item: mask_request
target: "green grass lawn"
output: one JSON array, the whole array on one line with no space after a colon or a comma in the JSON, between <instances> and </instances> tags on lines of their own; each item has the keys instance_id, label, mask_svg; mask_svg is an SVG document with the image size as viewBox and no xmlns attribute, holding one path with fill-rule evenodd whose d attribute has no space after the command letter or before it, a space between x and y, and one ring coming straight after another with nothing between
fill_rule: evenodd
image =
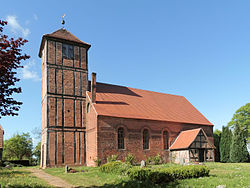
<instances>
[{"instance_id":1,"label":"green grass lawn","mask_svg":"<svg viewBox=\"0 0 250 188\"><path fill-rule=\"evenodd\" d=\"M211 187L215 187L219 185L226 185L226 187L250 187L250 163L205 163L211 169L209 177L204 177L195 179L178 180L180 181L173 182L167 185L156 185L153 187ZM77 167L73 169L80 170L84 170L84 172L72 173L64 174L64 168L53 168L45 169L45 173L46 172L52 175L57 176L63 179L71 184L81 187L143 187L151 187L153 186L142 182L134 181L129 180L129 178L125 176L112 174L103 173L99 171L98 167ZM163 166L168 166L167 164Z\"/></svg>"},{"instance_id":2,"label":"green grass lawn","mask_svg":"<svg viewBox=\"0 0 250 188\"><path fill-rule=\"evenodd\" d=\"M250 188L250 163L206 163L207 166L211 169L209 177L205 177L196 179L189 179L178 181L178 186L176 187L215 187L219 185L226 185L226 187L239 187L241 188L246 187Z\"/></svg>"},{"instance_id":3,"label":"green grass lawn","mask_svg":"<svg viewBox=\"0 0 250 188\"><path fill-rule=\"evenodd\" d=\"M16 188L41 188L50 187L47 183L42 180L31 175L31 173L25 170L28 167L15 167L11 169L11 170L3 168L0 168L0 187Z\"/></svg>"}]
</instances>

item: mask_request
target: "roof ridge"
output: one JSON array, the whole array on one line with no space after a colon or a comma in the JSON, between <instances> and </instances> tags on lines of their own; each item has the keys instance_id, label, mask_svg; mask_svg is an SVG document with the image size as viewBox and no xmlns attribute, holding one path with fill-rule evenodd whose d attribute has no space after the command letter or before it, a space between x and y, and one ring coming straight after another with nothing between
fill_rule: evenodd
<instances>
[{"instance_id":1,"label":"roof ridge","mask_svg":"<svg viewBox=\"0 0 250 188\"><path fill-rule=\"evenodd\" d=\"M203 128L195 128L197 129L194 129L184 130L179 133L191 131L195 131Z\"/></svg>"},{"instance_id":2,"label":"roof ridge","mask_svg":"<svg viewBox=\"0 0 250 188\"><path fill-rule=\"evenodd\" d=\"M62 29L64 30L74 37L75 37L75 39L79 40L83 43L90 45L89 43L83 41L77 37L69 31L63 28Z\"/></svg>"},{"instance_id":3,"label":"roof ridge","mask_svg":"<svg viewBox=\"0 0 250 188\"><path fill-rule=\"evenodd\" d=\"M169 95L181 97L186 98L184 96L180 95L166 93L153 91L144 89L130 87L121 85L112 84L100 82L97 82L97 85L99 83L100 84L104 84L113 86L124 87L132 89L139 90L143 91L156 93L159 94Z\"/></svg>"}]
</instances>

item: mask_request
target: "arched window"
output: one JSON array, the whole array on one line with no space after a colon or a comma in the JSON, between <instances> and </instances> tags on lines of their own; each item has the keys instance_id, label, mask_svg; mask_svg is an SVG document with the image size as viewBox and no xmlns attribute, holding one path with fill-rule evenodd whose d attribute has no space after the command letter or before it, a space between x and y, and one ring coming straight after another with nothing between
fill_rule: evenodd
<instances>
[{"instance_id":1,"label":"arched window","mask_svg":"<svg viewBox=\"0 0 250 188\"><path fill-rule=\"evenodd\" d=\"M163 138L164 150L165 150L169 149L168 140L168 133L169 132L165 131L163 133Z\"/></svg>"},{"instance_id":2,"label":"arched window","mask_svg":"<svg viewBox=\"0 0 250 188\"><path fill-rule=\"evenodd\" d=\"M124 129L122 128L118 128L118 149L124 149Z\"/></svg>"},{"instance_id":3,"label":"arched window","mask_svg":"<svg viewBox=\"0 0 250 188\"><path fill-rule=\"evenodd\" d=\"M144 151L145 149L149 149L149 131L146 129L144 129L143 132L143 147Z\"/></svg>"},{"instance_id":4,"label":"arched window","mask_svg":"<svg viewBox=\"0 0 250 188\"><path fill-rule=\"evenodd\" d=\"M88 103L87 106L87 114L89 112L90 108L90 103Z\"/></svg>"}]
</instances>

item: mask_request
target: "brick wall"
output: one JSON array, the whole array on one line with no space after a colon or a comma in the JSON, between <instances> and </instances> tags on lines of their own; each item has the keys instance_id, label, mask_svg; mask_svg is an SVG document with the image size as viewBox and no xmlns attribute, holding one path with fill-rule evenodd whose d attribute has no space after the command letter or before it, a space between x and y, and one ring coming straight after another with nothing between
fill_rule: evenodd
<instances>
[{"instance_id":1,"label":"brick wall","mask_svg":"<svg viewBox=\"0 0 250 188\"><path fill-rule=\"evenodd\" d=\"M94 162L97 158L97 139L98 141L97 134L98 129L97 124L97 114L94 108L93 107L94 103L93 105L90 101L88 94L86 99L87 107L86 111L87 111L86 115L87 119L86 124L86 164L89 166L95 166L95 162Z\"/></svg>"},{"instance_id":2,"label":"brick wall","mask_svg":"<svg viewBox=\"0 0 250 188\"><path fill-rule=\"evenodd\" d=\"M94 132L97 134L97 142L95 137L88 137L88 142L92 142L92 147L97 147L97 154L98 158L102 159L102 162L106 162L107 157L113 154L117 154L119 160L124 160L128 153L132 153L136 155L138 163L142 160L146 160L147 156L156 156L159 152L162 156L165 162L169 162L169 150L164 150L163 137L163 131L168 131L169 137L169 146L175 139L182 130L191 129L201 127L208 132L209 136L212 132L212 126L197 125L176 123L168 122L164 122L148 120L131 119L110 117L98 116L97 125L98 132ZM118 150L118 136L117 131L119 127L123 127L125 131L125 149ZM145 128L149 130L149 150L143 150L142 132ZM96 120L92 117L86 125L94 125L96 124L91 122ZM92 165L91 159L87 159L87 164Z\"/></svg>"}]
</instances>

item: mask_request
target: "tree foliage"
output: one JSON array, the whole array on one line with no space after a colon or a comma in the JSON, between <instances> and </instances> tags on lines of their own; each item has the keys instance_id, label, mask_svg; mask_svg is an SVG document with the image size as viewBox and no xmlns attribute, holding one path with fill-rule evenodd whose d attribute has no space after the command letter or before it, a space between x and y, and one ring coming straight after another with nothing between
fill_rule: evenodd
<instances>
[{"instance_id":1,"label":"tree foliage","mask_svg":"<svg viewBox=\"0 0 250 188\"><path fill-rule=\"evenodd\" d=\"M224 127L223 125L222 129L221 138L219 148L220 146L220 161L223 162L230 162L230 148L232 137L232 133L230 129L228 128L230 127Z\"/></svg>"},{"instance_id":2,"label":"tree foliage","mask_svg":"<svg viewBox=\"0 0 250 188\"><path fill-rule=\"evenodd\" d=\"M233 128L238 125L243 132L243 136L249 141L250 141L250 103L247 103L247 104L241 107L237 110L233 116L232 120L228 123L228 126L231 128Z\"/></svg>"},{"instance_id":3,"label":"tree foliage","mask_svg":"<svg viewBox=\"0 0 250 188\"><path fill-rule=\"evenodd\" d=\"M16 134L11 138L5 141L3 152L3 156L5 160L13 160L17 159L18 160L27 159L31 159L32 155L32 146L33 148L32 139L29 133L24 133L22 134Z\"/></svg>"},{"instance_id":4,"label":"tree foliage","mask_svg":"<svg viewBox=\"0 0 250 188\"><path fill-rule=\"evenodd\" d=\"M230 152L230 162L247 162L249 157L249 154L247 150L245 137L243 136L244 134L244 130L240 129L240 128L236 123L235 129L234 127L234 132L233 136L232 141Z\"/></svg>"},{"instance_id":5,"label":"tree foliage","mask_svg":"<svg viewBox=\"0 0 250 188\"><path fill-rule=\"evenodd\" d=\"M0 20L0 119L2 116L6 116L13 115L11 116L18 115L16 111L19 111L20 105L23 103L17 101L11 97L13 94L17 93L21 93L21 87L15 87L16 81L17 83L20 79L16 77L17 72L15 71L19 68L22 68L21 63L22 60L27 60L30 56L20 53L22 52L21 47L22 46L28 41L24 39L20 38L16 39L12 38L9 39L8 36L3 34L3 27L8 23L5 21Z\"/></svg>"},{"instance_id":6,"label":"tree foliage","mask_svg":"<svg viewBox=\"0 0 250 188\"><path fill-rule=\"evenodd\" d=\"M41 142L38 142L36 146L33 151L33 156L35 156L36 162L36 164L39 164L40 163L41 153Z\"/></svg>"},{"instance_id":7,"label":"tree foliage","mask_svg":"<svg viewBox=\"0 0 250 188\"><path fill-rule=\"evenodd\" d=\"M216 148L215 151L215 160L216 162L220 162L220 145L221 135L221 131L217 129L216 129L213 134L214 140L214 144Z\"/></svg>"}]
</instances>

